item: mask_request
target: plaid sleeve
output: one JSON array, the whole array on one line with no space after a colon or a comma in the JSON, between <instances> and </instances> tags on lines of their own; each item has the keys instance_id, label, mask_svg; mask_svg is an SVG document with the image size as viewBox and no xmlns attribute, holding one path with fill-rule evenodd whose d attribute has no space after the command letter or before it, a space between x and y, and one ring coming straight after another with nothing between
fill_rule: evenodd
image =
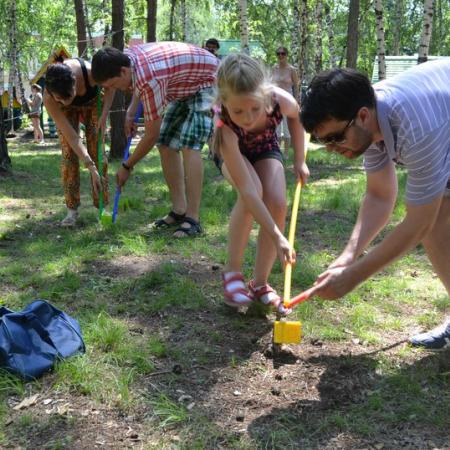
<instances>
[{"instance_id":1,"label":"plaid sleeve","mask_svg":"<svg viewBox=\"0 0 450 450\"><path fill-rule=\"evenodd\" d=\"M140 96L144 109L144 121L153 121L161 117L166 103L166 98L167 84L165 80L157 80L153 78L146 83L144 85L140 91Z\"/></svg>"}]
</instances>

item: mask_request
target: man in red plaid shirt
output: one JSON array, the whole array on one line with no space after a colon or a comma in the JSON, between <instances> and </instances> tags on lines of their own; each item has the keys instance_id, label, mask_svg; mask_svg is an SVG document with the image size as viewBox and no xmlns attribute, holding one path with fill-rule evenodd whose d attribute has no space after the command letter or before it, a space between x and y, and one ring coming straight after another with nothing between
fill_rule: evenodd
<instances>
[{"instance_id":1,"label":"man in red plaid shirt","mask_svg":"<svg viewBox=\"0 0 450 450\"><path fill-rule=\"evenodd\" d=\"M133 98L126 114L125 131L128 136L134 132L134 116L139 100L144 104L145 133L133 153L117 172L117 181L119 188L125 184L134 165L148 153L154 145L158 144L163 172L170 192L172 209L165 217L153 223L156 228L178 226L174 233L175 237L193 236L202 233L199 218L199 214L203 177L203 163L200 152L212 133L212 121L211 106L214 99L213 88L217 68L219 60L208 51L188 44L175 42L160 42L135 46L123 52L111 47L102 48L94 56L92 62L92 74L95 81L105 87L119 89L123 91L132 90Z\"/></svg>"}]
</instances>

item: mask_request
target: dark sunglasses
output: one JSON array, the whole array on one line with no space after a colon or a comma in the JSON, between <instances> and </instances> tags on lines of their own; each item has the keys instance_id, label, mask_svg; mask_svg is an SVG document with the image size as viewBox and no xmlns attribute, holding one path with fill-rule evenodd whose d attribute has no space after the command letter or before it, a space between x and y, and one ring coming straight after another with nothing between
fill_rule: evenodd
<instances>
[{"instance_id":1,"label":"dark sunglasses","mask_svg":"<svg viewBox=\"0 0 450 450\"><path fill-rule=\"evenodd\" d=\"M320 138L316 137L316 139L320 144L325 145L340 145L345 143L346 141L346 133L349 128L354 124L355 118L352 118L346 125L343 129L342 131L327 136L323 138Z\"/></svg>"},{"instance_id":2,"label":"dark sunglasses","mask_svg":"<svg viewBox=\"0 0 450 450\"><path fill-rule=\"evenodd\" d=\"M276 52L276 55L279 56L285 56L286 54L286 52Z\"/></svg>"}]
</instances>

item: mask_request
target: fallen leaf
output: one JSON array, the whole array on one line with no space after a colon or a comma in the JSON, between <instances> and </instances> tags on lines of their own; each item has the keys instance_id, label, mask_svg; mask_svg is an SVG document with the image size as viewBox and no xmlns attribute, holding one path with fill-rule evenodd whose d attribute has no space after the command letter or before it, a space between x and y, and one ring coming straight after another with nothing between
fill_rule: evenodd
<instances>
[{"instance_id":1,"label":"fallen leaf","mask_svg":"<svg viewBox=\"0 0 450 450\"><path fill-rule=\"evenodd\" d=\"M39 394L34 394L33 396L23 399L20 403L13 407L14 410L20 410L31 406L35 404L36 404L38 397L39 399Z\"/></svg>"}]
</instances>

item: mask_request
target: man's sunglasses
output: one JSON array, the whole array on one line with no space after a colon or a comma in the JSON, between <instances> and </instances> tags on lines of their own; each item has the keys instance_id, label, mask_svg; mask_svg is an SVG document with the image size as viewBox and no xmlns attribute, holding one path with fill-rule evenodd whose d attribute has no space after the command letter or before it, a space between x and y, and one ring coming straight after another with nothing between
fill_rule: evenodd
<instances>
[{"instance_id":1,"label":"man's sunglasses","mask_svg":"<svg viewBox=\"0 0 450 450\"><path fill-rule=\"evenodd\" d=\"M285 56L286 54L286 52L276 52L276 55L279 56Z\"/></svg>"},{"instance_id":2,"label":"man's sunglasses","mask_svg":"<svg viewBox=\"0 0 450 450\"><path fill-rule=\"evenodd\" d=\"M320 138L316 137L316 139L320 144L325 145L340 145L345 143L347 139L346 138L346 133L349 128L354 124L355 118L352 118L346 125L343 129L342 131L327 136L323 138Z\"/></svg>"}]
</instances>

